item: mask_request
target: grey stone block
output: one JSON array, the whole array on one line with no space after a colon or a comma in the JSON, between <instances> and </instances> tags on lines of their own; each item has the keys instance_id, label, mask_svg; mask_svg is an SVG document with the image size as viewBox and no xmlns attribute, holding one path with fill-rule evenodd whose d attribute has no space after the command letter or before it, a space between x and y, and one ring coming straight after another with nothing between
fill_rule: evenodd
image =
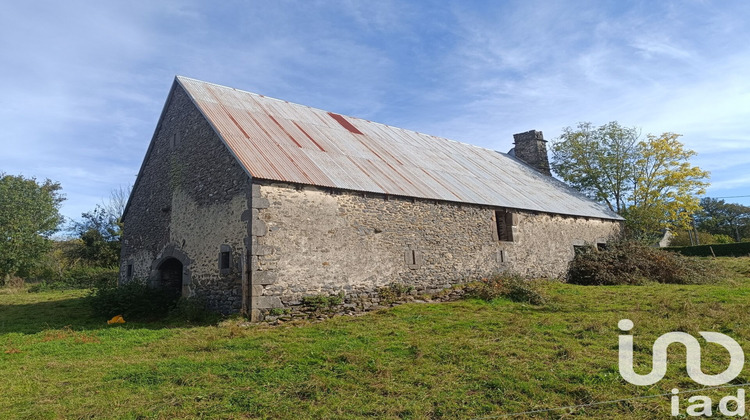
<instances>
[{"instance_id":1,"label":"grey stone block","mask_svg":"<svg viewBox=\"0 0 750 420\"><path fill-rule=\"evenodd\" d=\"M268 230L267 226L265 222L261 220L254 220L252 223L252 235L255 236L264 236L267 234Z\"/></svg>"},{"instance_id":2,"label":"grey stone block","mask_svg":"<svg viewBox=\"0 0 750 420\"><path fill-rule=\"evenodd\" d=\"M274 250L275 249L271 246L265 245L260 245L256 244L255 246L254 244L252 251L252 255L262 256L269 255L273 254Z\"/></svg>"},{"instance_id":3,"label":"grey stone block","mask_svg":"<svg viewBox=\"0 0 750 420\"><path fill-rule=\"evenodd\" d=\"M269 207L270 203L268 199L261 197L253 197L252 202L252 208L257 209L264 209Z\"/></svg>"},{"instance_id":4,"label":"grey stone block","mask_svg":"<svg viewBox=\"0 0 750 420\"><path fill-rule=\"evenodd\" d=\"M270 271L256 271L252 273L252 281L254 285L270 285L275 283L277 279L277 273Z\"/></svg>"},{"instance_id":5,"label":"grey stone block","mask_svg":"<svg viewBox=\"0 0 750 420\"><path fill-rule=\"evenodd\" d=\"M259 297L253 297L251 303L252 309L262 309L279 308L284 307L279 297L275 296L261 296Z\"/></svg>"}]
</instances>

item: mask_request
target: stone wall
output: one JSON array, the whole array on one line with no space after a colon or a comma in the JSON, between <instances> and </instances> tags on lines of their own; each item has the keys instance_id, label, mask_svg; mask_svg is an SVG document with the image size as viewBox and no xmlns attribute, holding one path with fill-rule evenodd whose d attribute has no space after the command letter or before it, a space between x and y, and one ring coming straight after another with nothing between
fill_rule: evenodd
<instances>
[{"instance_id":1,"label":"stone wall","mask_svg":"<svg viewBox=\"0 0 750 420\"><path fill-rule=\"evenodd\" d=\"M179 85L175 84L150 146L125 216L121 265L121 282L143 279L158 285L160 264L170 257L182 262L182 296L199 296L207 301L211 309L226 313L240 311L244 298L255 320L261 319L276 308L298 310L304 296L343 294L345 306L351 310L365 309L379 303L378 288L398 283L416 294L432 294L450 286L508 270L528 276L561 276L574 253L573 246L604 241L620 232L619 222L516 211L503 218L514 241L500 241L495 208L344 191L250 179ZM221 270L218 262L223 249L231 253L229 269ZM243 278L248 280L248 288L242 289Z\"/></svg>"},{"instance_id":2,"label":"stone wall","mask_svg":"<svg viewBox=\"0 0 750 420\"><path fill-rule=\"evenodd\" d=\"M513 242L498 241L495 229L495 208L350 192L333 191L314 187L265 182L254 184L252 289L255 314L261 318L269 309L299 305L304 296L344 293L346 303L364 305L377 303L377 288L396 283L411 287L415 293L433 293L453 285L485 277L497 272L510 271L529 276L559 277L574 254L574 245L603 242L620 233L619 222L514 211Z\"/></svg>"},{"instance_id":3,"label":"stone wall","mask_svg":"<svg viewBox=\"0 0 750 420\"><path fill-rule=\"evenodd\" d=\"M250 179L179 85L175 84L134 188L124 221L124 229L121 259L121 282L141 279L159 283L158 265L167 258L176 258L183 263L183 296L199 296L207 301L211 309L226 313L239 311L241 306L241 281L249 228ZM227 274L220 274L218 258L222 245L231 249L231 267ZM132 277L127 276L127 265L132 265Z\"/></svg>"}]
</instances>

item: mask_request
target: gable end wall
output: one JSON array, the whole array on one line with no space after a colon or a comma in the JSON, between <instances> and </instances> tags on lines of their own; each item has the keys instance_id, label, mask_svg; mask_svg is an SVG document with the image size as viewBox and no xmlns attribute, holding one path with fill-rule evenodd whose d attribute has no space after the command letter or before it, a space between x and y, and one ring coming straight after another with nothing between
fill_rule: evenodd
<instances>
[{"instance_id":1,"label":"gable end wall","mask_svg":"<svg viewBox=\"0 0 750 420\"><path fill-rule=\"evenodd\" d=\"M178 83L174 88L134 189L124 221L120 281L127 282L136 279L158 283L158 264L167 258L173 257L183 261L183 296L198 296L207 301L210 308L224 313L239 312L242 300L241 291L242 263L246 258L251 190L250 179ZM219 252L228 246L231 250L232 267L227 274L221 274L218 264ZM126 278L128 264L133 264L133 278Z\"/></svg>"}]
</instances>

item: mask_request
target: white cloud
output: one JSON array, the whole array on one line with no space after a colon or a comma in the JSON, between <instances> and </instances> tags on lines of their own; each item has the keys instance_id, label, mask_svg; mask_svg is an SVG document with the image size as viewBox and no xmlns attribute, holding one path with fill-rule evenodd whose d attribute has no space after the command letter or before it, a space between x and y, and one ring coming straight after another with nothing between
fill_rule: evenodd
<instances>
[{"instance_id":1,"label":"white cloud","mask_svg":"<svg viewBox=\"0 0 750 420\"><path fill-rule=\"evenodd\" d=\"M683 142L700 153L697 162L714 173L714 188L750 190L750 180L733 174L750 161L748 114L750 107L750 29L746 24L750 4L705 2L641 3L458 2L423 5L393 1L363 2L344 0L337 2L278 2L228 3L131 1L127 3L49 2L17 2L6 5L0 18L0 78L1 170L60 180L69 198L64 211L74 217L94 206L113 189L133 182L175 73L505 151L511 147L513 133L535 128L544 131L548 139L558 135L561 128L587 120L599 125L612 120L643 127L644 132L672 131L684 134Z\"/></svg>"}]
</instances>

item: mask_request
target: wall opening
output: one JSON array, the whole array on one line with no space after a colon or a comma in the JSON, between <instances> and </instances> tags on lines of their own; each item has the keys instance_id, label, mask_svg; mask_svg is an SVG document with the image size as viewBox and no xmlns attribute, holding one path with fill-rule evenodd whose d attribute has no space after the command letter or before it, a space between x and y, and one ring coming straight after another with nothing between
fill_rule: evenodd
<instances>
[{"instance_id":1,"label":"wall opening","mask_svg":"<svg viewBox=\"0 0 750 420\"><path fill-rule=\"evenodd\" d=\"M422 264L422 256L421 252L415 249L411 248L406 250L404 255L406 264L410 269L419 269Z\"/></svg>"},{"instance_id":2,"label":"wall opening","mask_svg":"<svg viewBox=\"0 0 750 420\"><path fill-rule=\"evenodd\" d=\"M219 269L221 275L225 275L230 274L231 270L232 262L231 253L232 251L230 245L221 245L220 248L218 265Z\"/></svg>"},{"instance_id":3,"label":"wall opening","mask_svg":"<svg viewBox=\"0 0 750 420\"><path fill-rule=\"evenodd\" d=\"M159 278L159 287L172 291L178 296L182 294L183 274L183 265L177 258L168 258L162 262L158 268Z\"/></svg>"},{"instance_id":4,"label":"wall opening","mask_svg":"<svg viewBox=\"0 0 750 420\"><path fill-rule=\"evenodd\" d=\"M494 214L495 226L495 231L496 235L495 239L499 241L510 242L514 242L513 232L513 228L516 224L516 220L517 216L513 213L505 210L495 210Z\"/></svg>"}]
</instances>

